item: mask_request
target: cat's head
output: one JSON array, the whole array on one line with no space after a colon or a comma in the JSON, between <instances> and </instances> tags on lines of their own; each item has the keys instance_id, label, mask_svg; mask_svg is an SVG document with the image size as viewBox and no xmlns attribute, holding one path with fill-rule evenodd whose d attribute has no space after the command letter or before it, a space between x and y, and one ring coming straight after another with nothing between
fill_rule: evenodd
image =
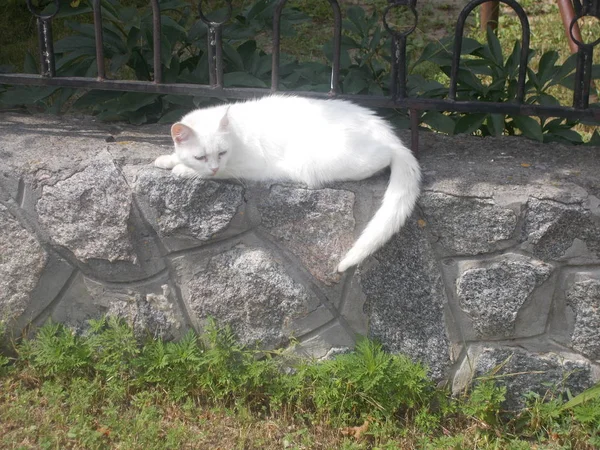
<instances>
[{"instance_id":1,"label":"cat's head","mask_svg":"<svg viewBox=\"0 0 600 450\"><path fill-rule=\"evenodd\" d=\"M204 123L201 129L195 129L190 126L180 122L174 124L171 128L171 134L174 144L176 152L180 161L187 166L195 170L200 176L208 178L215 175L225 167L230 156L232 146L230 140L228 111L227 110L216 125L210 127L210 123Z\"/></svg>"}]
</instances>

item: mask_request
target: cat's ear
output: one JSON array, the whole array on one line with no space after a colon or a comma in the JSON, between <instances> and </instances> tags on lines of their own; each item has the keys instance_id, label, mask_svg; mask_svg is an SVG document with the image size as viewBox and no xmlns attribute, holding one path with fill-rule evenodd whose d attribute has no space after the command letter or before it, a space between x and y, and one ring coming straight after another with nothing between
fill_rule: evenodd
<instances>
[{"instance_id":1,"label":"cat's ear","mask_svg":"<svg viewBox=\"0 0 600 450\"><path fill-rule=\"evenodd\" d=\"M179 122L174 124L171 128L171 134L172 138L175 143L180 144L186 141L191 138L193 132L191 128Z\"/></svg>"},{"instance_id":2,"label":"cat's ear","mask_svg":"<svg viewBox=\"0 0 600 450\"><path fill-rule=\"evenodd\" d=\"M228 113L229 111L229 107L228 106L225 112L225 113L221 119L219 125L219 131L228 131L229 125L229 118Z\"/></svg>"}]
</instances>

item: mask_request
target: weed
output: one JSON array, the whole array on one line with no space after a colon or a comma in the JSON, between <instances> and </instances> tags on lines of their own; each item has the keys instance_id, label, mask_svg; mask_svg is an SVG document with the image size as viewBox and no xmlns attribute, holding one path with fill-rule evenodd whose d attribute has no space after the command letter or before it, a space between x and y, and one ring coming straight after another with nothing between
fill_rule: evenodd
<instances>
[{"instance_id":1,"label":"weed","mask_svg":"<svg viewBox=\"0 0 600 450\"><path fill-rule=\"evenodd\" d=\"M551 388L546 395L528 394L526 407L513 419L502 415L505 388L496 386L493 379L484 378L465 397L453 398L428 380L426 368L401 355L388 354L378 343L365 339L358 343L355 351L321 362L294 359L283 351L264 351L240 345L231 329L210 322L201 336L191 332L175 343L154 339L136 340L130 326L116 319L105 318L91 322L86 332L80 335L61 325L50 323L39 329L35 337L19 343L11 371L0 372L0 447L13 448L24 442L37 448L129 448L134 449L197 448L315 449L324 448L364 449L453 449L474 448L483 449L570 448L592 449L600 442L600 400L597 386L565 402Z\"/></svg>"}]
</instances>

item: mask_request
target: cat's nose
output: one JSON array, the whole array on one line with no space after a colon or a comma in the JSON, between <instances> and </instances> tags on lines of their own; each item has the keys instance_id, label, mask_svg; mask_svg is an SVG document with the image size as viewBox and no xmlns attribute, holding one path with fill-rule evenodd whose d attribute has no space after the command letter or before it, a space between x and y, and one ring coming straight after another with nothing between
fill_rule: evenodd
<instances>
[{"instance_id":1,"label":"cat's nose","mask_svg":"<svg viewBox=\"0 0 600 450\"><path fill-rule=\"evenodd\" d=\"M218 167L216 168L211 168L211 170L214 176L215 173L216 174L219 169Z\"/></svg>"}]
</instances>

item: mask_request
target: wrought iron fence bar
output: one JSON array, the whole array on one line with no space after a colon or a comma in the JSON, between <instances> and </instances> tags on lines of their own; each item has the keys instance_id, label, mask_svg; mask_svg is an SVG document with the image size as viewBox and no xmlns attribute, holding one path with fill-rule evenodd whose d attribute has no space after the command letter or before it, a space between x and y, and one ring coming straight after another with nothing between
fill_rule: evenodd
<instances>
[{"instance_id":1,"label":"wrought iron fence bar","mask_svg":"<svg viewBox=\"0 0 600 450\"><path fill-rule=\"evenodd\" d=\"M391 64L392 68L390 88L391 96L395 99L407 97L407 62L406 58L407 38L416 28L418 20L418 14L416 10L416 0L390 0L390 4L386 8L383 13L382 18L383 25L386 31L392 36L391 53ZM407 6L414 16L414 22L412 26L406 30L401 32L396 30L389 26L387 17L391 10L401 6Z\"/></svg>"},{"instance_id":2,"label":"wrought iron fence bar","mask_svg":"<svg viewBox=\"0 0 600 450\"><path fill-rule=\"evenodd\" d=\"M522 7L514 0L499 0L510 6L515 12L520 20L522 29L521 50L517 86L517 100L520 104L524 101L525 91L525 81L529 51L530 33L530 29L528 19L526 14ZM464 29L467 18L474 8L491 0L473 0L465 6L459 15L455 31L455 35L452 58L452 63L450 79L449 98L455 100L456 98L458 75Z\"/></svg>"},{"instance_id":3,"label":"wrought iron fence bar","mask_svg":"<svg viewBox=\"0 0 600 450\"><path fill-rule=\"evenodd\" d=\"M280 58L280 48L281 44L280 39L281 33L280 24L282 12L287 0L278 0L274 8L273 21L273 34L272 39L273 43L272 60L271 89L272 92L276 92L279 88Z\"/></svg>"},{"instance_id":4,"label":"wrought iron fence bar","mask_svg":"<svg viewBox=\"0 0 600 450\"><path fill-rule=\"evenodd\" d=\"M494 102L468 101L455 101L448 99L415 98L393 99L387 96L342 94L334 97L352 101L372 108L390 108L424 110L448 111L463 113L494 113L512 115L520 115L554 117L562 117L572 119L587 119L600 122L600 108L577 109L568 107ZM52 78L29 74L0 74L0 84L51 86L151 93L160 94L198 95L226 99L239 99L257 97L268 95L272 92L267 88L222 88L203 85L184 83L166 83L158 84L141 81L117 80L99 80L87 77L56 77ZM331 94L326 92L290 91L291 94L315 98L332 98Z\"/></svg>"},{"instance_id":5,"label":"wrought iron fence bar","mask_svg":"<svg viewBox=\"0 0 600 450\"><path fill-rule=\"evenodd\" d=\"M40 72L42 76L49 77L55 76L55 60L52 29L52 19L58 12L60 8L59 0L54 0L55 11L50 14L43 14L37 11L31 0L26 0L26 4L30 12L36 17L40 59Z\"/></svg>"},{"instance_id":6,"label":"wrought iron fence bar","mask_svg":"<svg viewBox=\"0 0 600 450\"><path fill-rule=\"evenodd\" d=\"M154 58L154 83L162 83L161 49L161 23L160 6L157 0L151 0L153 20L153 44L154 50L153 54Z\"/></svg>"},{"instance_id":7,"label":"wrought iron fence bar","mask_svg":"<svg viewBox=\"0 0 600 450\"><path fill-rule=\"evenodd\" d=\"M331 93L334 94L339 93L340 71L341 43L342 23L341 11L337 0L328 0L332 8L334 19L334 36L332 62L331 89Z\"/></svg>"},{"instance_id":8,"label":"wrought iron fence bar","mask_svg":"<svg viewBox=\"0 0 600 450\"><path fill-rule=\"evenodd\" d=\"M406 37L402 36L398 38L394 36L392 39L392 68L390 92L394 99L401 99L407 97L406 78Z\"/></svg>"},{"instance_id":9,"label":"wrought iron fence bar","mask_svg":"<svg viewBox=\"0 0 600 450\"><path fill-rule=\"evenodd\" d=\"M593 49L591 48L580 47L577 54L577 60L575 78L575 82L573 100L573 108L584 109L589 107L589 99L591 80L592 69Z\"/></svg>"},{"instance_id":10,"label":"wrought iron fence bar","mask_svg":"<svg viewBox=\"0 0 600 450\"><path fill-rule=\"evenodd\" d=\"M53 77L56 75L55 64L55 58L53 46L52 24L51 19L38 18L37 21L38 34L40 50L40 59L41 75L48 77Z\"/></svg>"},{"instance_id":11,"label":"wrought iron fence bar","mask_svg":"<svg viewBox=\"0 0 600 450\"><path fill-rule=\"evenodd\" d=\"M232 14L232 5L231 0L227 0L228 12L224 20L220 22L216 22L209 19L205 15L202 6L202 0L198 0L198 11L200 19L208 26L207 39L207 54L209 77L210 84L214 87L223 87L223 54L222 31L222 25L230 19Z\"/></svg>"},{"instance_id":12,"label":"wrought iron fence bar","mask_svg":"<svg viewBox=\"0 0 600 450\"><path fill-rule=\"evenodd\" d=\"M106 79L103 43L104 42L103 38L102 17L100 0L93 0L92 6L93 8L93 13L95 36L96 59L97 65L98 79Z\"/></svg>"}]
</instances>

